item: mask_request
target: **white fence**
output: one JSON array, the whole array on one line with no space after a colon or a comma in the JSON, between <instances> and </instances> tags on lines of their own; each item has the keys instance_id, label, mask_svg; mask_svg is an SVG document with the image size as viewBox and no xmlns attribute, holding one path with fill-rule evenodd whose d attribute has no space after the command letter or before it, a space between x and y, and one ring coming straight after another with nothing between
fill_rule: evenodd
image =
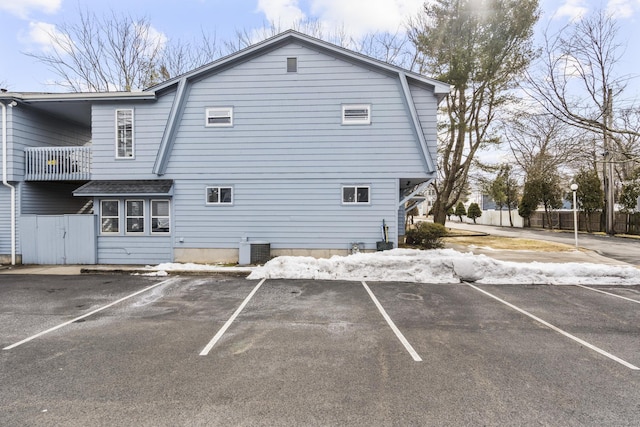
<instances>
[{"instance_id":1,"label":"white fence","mask_svg":"<svg viewBox=\"0 0 640 427\"><path fill-rule=\"evenodd\" d=\"M34 181L74 181L89 180L91 175L91 147L36 147L36 148L25 148L25 180Z\"/></svg>"}]
</instances>

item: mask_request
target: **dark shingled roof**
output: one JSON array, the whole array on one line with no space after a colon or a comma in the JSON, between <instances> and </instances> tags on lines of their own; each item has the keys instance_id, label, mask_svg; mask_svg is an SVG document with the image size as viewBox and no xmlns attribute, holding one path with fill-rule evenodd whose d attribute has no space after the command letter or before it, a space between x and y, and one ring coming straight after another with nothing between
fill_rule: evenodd
<instances>
[{"instance_id":1,"label":"dark shingled roof","mask_svg":"<svg viewBox=\"0 0 640 427\"><path fill-rule=\"evenodd\" d=\"M173 180L110 180L106 181L91 181L77 189L72 193L76 196L106 196L129 195L149 196L152 195L170 195L172 190Z\"/></svg>"}]
</instances>

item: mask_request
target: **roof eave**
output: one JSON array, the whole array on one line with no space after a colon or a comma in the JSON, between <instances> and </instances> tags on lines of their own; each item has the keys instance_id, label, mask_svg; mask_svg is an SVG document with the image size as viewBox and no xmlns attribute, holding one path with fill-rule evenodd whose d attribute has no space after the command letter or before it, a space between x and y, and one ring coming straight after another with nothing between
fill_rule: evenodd
<instances>
[{"instance_id":1,"label":"roof eave","mask_svg":"<svg viewBox=\"0 0 640 427\"><path fill-rule=\"evenodd\" d=\"M156 96L155 92L94 92L72 93L30 93L6 92L0 94L0 99L6 99L17 100L25 102L49 102L72 101L95 101L150 100L155 100Z\"/></svg>"}]
</instances>

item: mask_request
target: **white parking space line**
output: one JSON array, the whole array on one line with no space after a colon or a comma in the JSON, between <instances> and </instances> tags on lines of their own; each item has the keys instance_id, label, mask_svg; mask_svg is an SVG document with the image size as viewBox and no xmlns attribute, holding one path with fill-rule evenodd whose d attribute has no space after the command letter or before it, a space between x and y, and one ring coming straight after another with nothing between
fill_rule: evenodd
<instances>
[{"instance_id":1,"label":"white parking space line","mask_svg":"<svg viewBox=\"0 0 640 427\"><path fill-rule=\"evenodd\" d=\"M44 335L80 320L93 315L126 300L157 287L179 279L177 278L172 278L147 287L134 293L120 299L97 309L51 328L4 348L2 350L10 350Z\"/></svg>"},{"instance_id":2,"label":"white parking space line","mask_svg":"<svg viewBox=\"0 0 640 427\"><path fill-rule=\"evenodd\" d=\"M557 327L518 307L494 295L467 282L463 282L463 283L480 292L525 315L553 330L606 357L619 363L632 370L640 370L640 368L632 364L621 359L616 356L601 349Z\"/></svg>"},{"instance_id":3,"label":"white parking space line","mask_svg":"<svg viewBox=\"0 0 640 427\"><path fill-rule=\"evenodd\" d=\"M397 337L412 357L414 361L420 362L422 359L407 340L388 315L380 303L366 283L363 281L361 282L365 289L368 293L382 315Z\"/></svg>"},{"instance_id":4,"label":"white parking space line","mask_svg":"<svg viewBox=\"0 0 640 427\"><path fill-rule=\"evenodd\" d=\"M206 356L210 352L213 347L223 335L236 318L242 311L254 295L265 281L267 279L262 279L254 288L251 292L245 299L243 302L212 339L203 349L199 355L202 356Z\"/></svg>"},{"instance_id":5,"label":"white parking space line","mask_svg":"<svg viewBox=\"0 0 640 427\"><path fill-rule=\"evenodd\" d=\"M636 303L640 304L640 300L636 300L604 291L597 289L596 289L582 285L575 285L578 287L586 289L604 294L618 298L635 303Z\"/></svg>"}]
</instances>

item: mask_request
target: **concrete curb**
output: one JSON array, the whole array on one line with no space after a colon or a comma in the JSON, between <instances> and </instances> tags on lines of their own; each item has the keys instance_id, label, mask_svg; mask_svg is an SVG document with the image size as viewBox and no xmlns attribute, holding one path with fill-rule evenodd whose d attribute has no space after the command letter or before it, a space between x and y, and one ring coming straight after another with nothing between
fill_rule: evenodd
<instances>
[{"instance_id":1,"label":"concrete curb","mask_svg":"<svg viewBox=\"0 0 640 427\"><path fill-rule=\"evenodd\" d=\"M242 277L248 276L253 270L238 268L240 269L232 271L228 270L176 270L166 271L168 276L219 276ZM123 274L134 275L151 275L165 270L154 270L130 268L110 268L100 267L94 268L80 268L80 274L92 274L96 275L100 274L107 275L119 275Z\"/></svg>"}]
</instances>

